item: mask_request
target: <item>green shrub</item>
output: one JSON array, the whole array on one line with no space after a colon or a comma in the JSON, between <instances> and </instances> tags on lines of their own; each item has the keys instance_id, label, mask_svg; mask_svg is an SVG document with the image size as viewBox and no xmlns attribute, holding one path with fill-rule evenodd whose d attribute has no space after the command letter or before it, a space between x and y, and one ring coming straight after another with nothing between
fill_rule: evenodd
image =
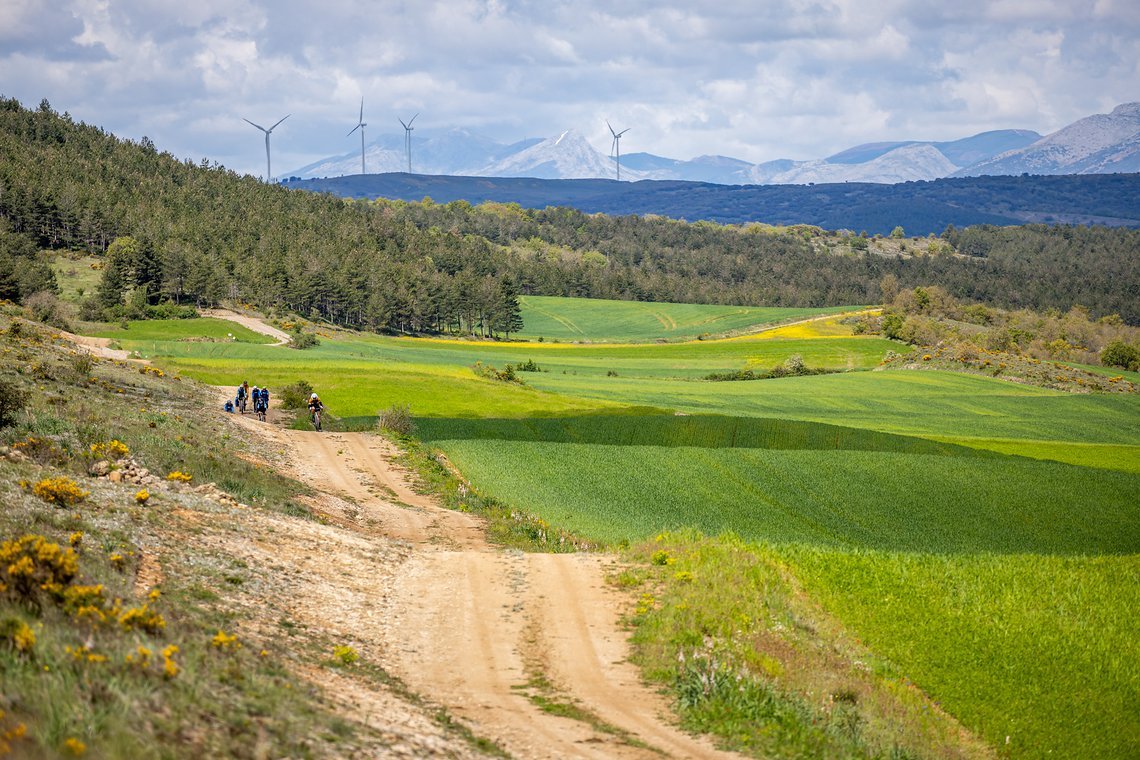
<instances>
[{"instance_id":1,"label":"green shrub","mask_svg":"<svg viewBox=\"0 0 1140 760\"><path fill-rule=\"evenodd\" d=\"M320 343L319 339L313 334L309 333L304 333L299 330L292 333L288 346L295 349L304 350L318 346Z\"/></svg>"},{"instance_id":2,"label":"green shrub","mask_svg":"<svg viewBox=\"0 0 1140 760\"><path fill-rule=\"evenodd\" d=\"M1108 343L1101 352L1101 363L1106 366L1114 366L1135 371L1140 371L1140 348L1126 343L1120 340L1115 340Z\"/></svg>"},{"instance_id":3,"label":"green shrub","mask_svg":"<svg viewBox=\"0 0 1140 760\"><path fill-rule=\"evenodd\" d=\"M308 382L304 380L298 380L297 382L283 387L280 395L282 407L288 409L301 409L307 406L310 396L313 391L313 386Z\"/></svg>"}]
</instances>

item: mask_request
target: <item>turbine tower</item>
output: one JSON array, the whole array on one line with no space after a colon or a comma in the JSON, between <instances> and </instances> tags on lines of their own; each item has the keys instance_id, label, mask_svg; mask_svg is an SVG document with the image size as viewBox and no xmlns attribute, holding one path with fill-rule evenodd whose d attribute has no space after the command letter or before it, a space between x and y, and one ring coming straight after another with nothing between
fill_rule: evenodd
<instances>
[{"instance_id":1,"label":"turbine tower","mask_svg":"<svg viewBox=\"0 0 1140 760\"><path fill-rule=\"evenodd\" d=\"M271 127L267 129L243 117L243 120L265 133L265 140L267 163L266 183L272 183L270 148L270 136L273 130L292 114L290 114L281 119Z\"/></svg>"},{"instance_id":2,"label":"turbine tower","mask_svg":"<svg viewBox=\"0 0 1140 760\"><path fill-rule=\"evenodd\" d=\"M364 127L368 125L363 120L363 96L361 100L360 113L358 119L358 124L346 135L349 136L358 129L360 130L361 138L361 171L362 175L366 173L365 168L365 146Z\"/></svg>"},{"instance_id":3,"label":"turbine tower","mask_svg":"<svg viewBox=\"0 0 1140 760\"><path fill-rule=\"evenodd\" d=\"M412 125L414 121L418 116L417 112L406 124L402 119L398 119L405 130L405 144L408 166L408 174L412 173L411 152L411 131L413 131Z\"/></svg>"},{"instance_id":4,"label":"turbine tower","mask_svg":"<svg viewBox=\"0 0 1140 760\"><path fill-rule=\"evenodd\" d=\"M607 120L606 123L613 136L613 140L611 148L611 156L616 158L617 181L620 181L620 140L623 135L631 129L627 128L619 132L614 130Z\"/></svg>"}]
</instances>

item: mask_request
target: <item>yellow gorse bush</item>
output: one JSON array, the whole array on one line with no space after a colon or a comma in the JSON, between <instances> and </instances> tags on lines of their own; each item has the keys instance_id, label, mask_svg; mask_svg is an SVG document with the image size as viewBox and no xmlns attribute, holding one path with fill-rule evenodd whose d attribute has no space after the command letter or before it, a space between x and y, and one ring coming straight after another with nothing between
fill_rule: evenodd
<instances>
[{"instance_id":1,"label":"yellow gorse bush","mask_svg":"<svg viewBox=\"0 0 1140 760\"><path fill-rule=\"evenodd\" d=\"M145 604L140 607L131 607L122 612L117 619L124 630L141 630L148 633L156 634L165 629L166 623L162 616L150 609L149 604Z\"/></svg>"},{"instance_id":2,"label":"yellow gorse bush","mask_svg":"<svg viewBox=\"0 0 1140 760\"><path fill-rule=\"evenodd\" d=\"M65 476L41 480L32 486L32 491L34 495L50 503L60 506L70 506L81 502L86 499L91 493L82 489L71 479Z\"/></svg>"},{"instance_id":3,"label":"yellow gorse bush","mask_svg":"<svg viewBox=\"0 0 1140 760\"><path fill-rule=\"evenodd\" d=\"M130 451L128 446L124 443L116 439L106 442L101 442L90 445L90 452L97 457L112 459L120 459L129 455Z\"/></svg>"},{"instance_id":4,"label":"yellow gorse bush","mask_svg":"<svg viewBox=\"0 0 1140 760\"><path fill-rule=\"evenodd\" d=\"M179 471L174 471L169 473L166 477L167 480L187 483L192 480L192 475Z\"/></svg>"},{"instance_id":5,"label":"yellow gorse bush","mask_svg":"<svg viewBox=\"0 0 1140 760\"><path fill-rule=\"evenodd\" d=\"M161 654L163 658L163 676L169 679L177 676L181 668L174 660L174 656L179 652L178 646L171 644L162 650Z\"/></svg>"},{"instance_id":6,"label":"yellow gorse bush","mask_svg":"<svg viewBox=\"0 0 1140 760\"><path fill-rule=\"evenodd\" d=\"M0 583L3 587L2 591L14 594L18 599L33 600L41 590L54 594L62 591L74 578L78 572L78 557L71 548L65 549L39 535L28 534L18 539L4 541L0 546Z\"/></svg>"},{"instance_id":7,"label":"yellow gorse bush","mask_svg":"<svg viewBox=\"0 0 1140 760\"><path fill-rule=\"evenodd\" d=\"M214 647L224 651L240 648L240 644L235 634L227 634L223 631L219 630L216 635L212 638L211 643Z\"/></svg>"}]
</instances>

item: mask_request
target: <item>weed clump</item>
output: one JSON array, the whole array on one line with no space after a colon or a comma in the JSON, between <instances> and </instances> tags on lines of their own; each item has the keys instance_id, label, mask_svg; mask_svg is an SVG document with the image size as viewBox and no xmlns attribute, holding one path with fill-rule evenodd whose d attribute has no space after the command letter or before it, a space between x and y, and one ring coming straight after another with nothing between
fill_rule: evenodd
<instances>
[{"instance_id":1,"label":"weed clump","mask_svg":"<svg viewBox=\"0 0 1140 760\"><path fill-rule=\"evenodd\" d=\"M395 404L377 413L377 428L391 432L401 436L410 436L416 430L409 404Z\"/></svg>"}]
</instances>

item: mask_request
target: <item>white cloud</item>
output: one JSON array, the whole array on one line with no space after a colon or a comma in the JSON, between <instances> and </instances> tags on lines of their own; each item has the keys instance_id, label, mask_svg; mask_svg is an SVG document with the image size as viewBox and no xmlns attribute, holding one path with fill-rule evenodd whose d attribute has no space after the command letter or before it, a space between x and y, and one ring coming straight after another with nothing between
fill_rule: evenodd
<instances>
[{"instance_id":1,"label":"white cloud","mask_svg":"<svg viewBox=\"0 0 1140 760\"><path fill-rule=\"evenodd\" d=\"M45 96L58 108L129 138L146 134L175 155L216 159L242 171L263 172L257 137L239 118L270 121L294 113L274 136L274 166L290 168L351 149L343 139L363 96L370 137L400 129L395 117L420 111L419 128L476 127L500 139L544 136L576 128L603 151L610 147L604 119L633 127L622 148L680 157L714 152L752 160L820 157L861 142L901 139L952 139L988 129L1029 127L1043 132L1140 96L1140 4L1126 0L961 0L941 5L918 0L722 0L716 4L638 0L447 0L367 3L327 0L318 5L302 0L0 0L0 82L5 94L32 106Z\"/></svg>"}]
</instances>

